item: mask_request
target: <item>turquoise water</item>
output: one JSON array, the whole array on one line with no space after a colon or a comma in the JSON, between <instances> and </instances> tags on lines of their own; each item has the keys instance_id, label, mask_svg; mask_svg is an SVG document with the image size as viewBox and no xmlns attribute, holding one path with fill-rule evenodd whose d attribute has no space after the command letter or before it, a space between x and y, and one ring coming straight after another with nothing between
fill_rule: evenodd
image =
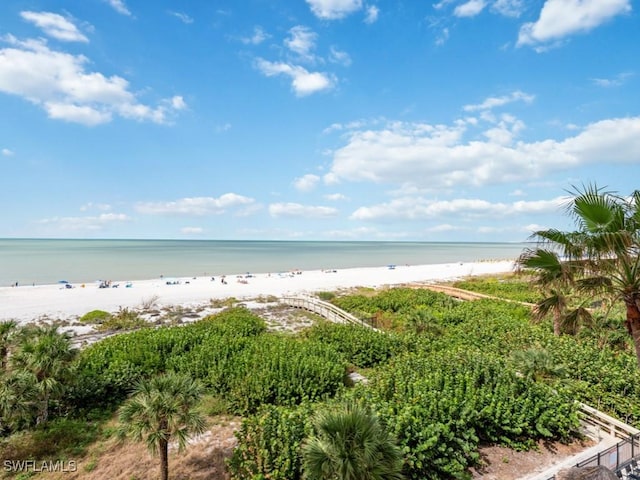
<instances>
[{"instance_id":1,"label":"turquoise water","mask_svg":"<svg viewBox=\"0 0 640 480\"><path fill-rule=\"evenodd\" d=\"M49 284L64 280L71 282L89 282L101 279L124 280L138 280L156 278L162 275L166 277L203 276L249 272L256 273L288 271L294 269L308 270L382 266L392 264L403 265L434 264L499 259L515 259L527 245L514 243L435 243L413 242L348 242L284 241L136 240L16 239L0 239L0 286L8 286L17 282L21 284Z\"/></svg>"}]
</instances>

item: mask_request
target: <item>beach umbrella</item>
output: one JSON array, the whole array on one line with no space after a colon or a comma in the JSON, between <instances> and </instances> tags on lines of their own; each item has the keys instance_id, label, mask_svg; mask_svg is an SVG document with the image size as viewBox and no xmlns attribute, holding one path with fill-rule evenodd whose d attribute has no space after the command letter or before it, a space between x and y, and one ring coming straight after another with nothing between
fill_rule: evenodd
<instances>
[{"instance_id":1,"label":"beach umbrella","mask_svg":"<svg viewBox=\"0 0 640 480\"><path fill-rule=\"evenodd\" d=\"M58 283L63 284L68 284L69 282L65 280L59 280Z\"/></svg>"}]
</instances>

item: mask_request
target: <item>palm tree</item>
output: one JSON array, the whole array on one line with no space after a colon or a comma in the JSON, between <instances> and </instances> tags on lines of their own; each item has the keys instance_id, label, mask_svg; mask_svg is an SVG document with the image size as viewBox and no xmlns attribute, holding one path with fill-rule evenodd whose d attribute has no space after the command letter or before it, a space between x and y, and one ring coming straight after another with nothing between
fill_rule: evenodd
<instances>
[{"instance_id":1,"label":"palm tree","mask_svg":"<svg viewBox=\"0 0 640 480\"><path fill-rule=\"evenodd\" d=\"M10 354L10 350L12 343L13 337L17 330L17 322L12 320L0 322L0 373L5 371L7 367L7 361Z\"/></svg>"},{"instance_id":2,"label":"palm tree","mask_svg":"<svg viewBox=\"0 0 640 480\"><path fill-rule=\"evenodd\" d=\"M610 296L615 300L622 300L626 308L626 327L633 340L639 365L640 367L640 191L636 190L628 198L606 191L594 185L589 185L573 191L572 197L567 204L567 212L577 225L576 231L564 232L553 229L535 232L533 237L549 251L554 253L572 273L572 284L580 291L596 296Z\"/></svg>"},{"instance_id":3,"label":"palm tree","mask_svg":"<svg viewBox=\"0 0 640 480\"><path fill-rule=\"evenodd\" d=\"M36 392L36 424L44 423L48 420L50 401L61 394L64 388L65 381L70 373L70 366L76 352L72 347L70 337L65 333L60 333L55 326L37 327L23 328L15 350L9 359L9 368L10 372L29 375Z\"/></svg>"},{"instance_id":4,"label":"palm tree","mask_svg":"<svg viewBox=\"0 0 640 480\"><path fill-rule=\"evenodd\" d=\"M190 377L173 373L168 373L138 383L134 390L133 395L121 408L119 414L120 425L118 431L120 438L128 437L139 442L144 441L152 455L160 454L160 479L168 480L168 447L170 439L175 438L180 452L184 449L190 435L203 433L206 425L204 417L194 409L203 392L202 386Z\"/></svg>"},{"instance_id":5,"label":"palm tree","mask_svg":"<svg viewBox=\"0 0 640 480\"><path fill-rule=\"evenodd\" d=\"M303 463L304 477L309 480L394 480L404 478L401 473L403 461L402 454L394 439L385 429L378 418L366 409L351 400L336 410L327 410L318 414L314 422L316 435L306 441L303 447Z\"/></svg>"},{"instance_id":6,"label":"palm tree","mask_svg":"<svg viewBox=\"0 0 640 480\"><path fill-rule=\"evenodd\" d=\"M543 248L526 249L517 260L517 264L520 268L533 271L536 275L534 282L541 290L544 298L538 302L533 310L533 318L536 322L541 321L551 314L553 318L553 327L554 335L558 336L564 333L577 333L581 325L591 323L591 315L581 302L576 305L575 285L578 272L577 265L573 262L563 261L556 252Z\"/></svg>"},{"instance_id":7,"label":"palm tree","mask_svg":"<svg viewBox=\"0 0 640 480\"><path fill-rule=\"evenodd\" d=\"M558 364L551 354L547 350L540 348L532 348L514 352L512 356L514 363L519 373L526 378L532 379L537 382L545 382L549 383L566 375L567 371L566 367L562 364Z\"/></svg>"}]
</instances>

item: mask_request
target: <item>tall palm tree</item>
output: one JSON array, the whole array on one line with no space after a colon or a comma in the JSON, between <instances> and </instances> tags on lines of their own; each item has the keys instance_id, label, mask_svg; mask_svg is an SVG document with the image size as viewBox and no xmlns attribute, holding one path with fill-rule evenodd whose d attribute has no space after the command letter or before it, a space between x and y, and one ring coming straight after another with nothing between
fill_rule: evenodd
<instances>
[{"instance_id":1,"label":"tall palm tree","mask_svg":"<svg viewBox=\"0 0 640 480\"><path fill-rule=\"evenodd\" d=\"M575 222L577 229L570 232L564 232L552 229L535 232L533 236L546 250L555 254L572 273L572 284L579 290L593 295L608 296L624 302L626 309L626 327L634 342L639 366L640 366L640 191L634 191L628 198L606 191L594 185L589 185L573 191L571 200L567 204L567 213Z\"/></svg>"},{"instance_id":2,"label":"tall palm tree","mask_svg":"<svg viewBox=\"0 0 640 480\"><path fill-rule=\"evenodd\" d=\"M194 409L203 392L202 386L190 377L173 373L168 373L137 383L132 396L120 409L118 434L122 439L127 437L139 442L144 441L152 455L160 454L160 479L165 480L169 479L168 460L168 446L171 438L177 440L179 451L184 449L190 435L203 433L206 425L204 417Z\"/></svg>"},{"instance_id":3,"label":"tall palm tree","mask_svg":"<svg viewBox=\"0 0 640 480\"><path fill-rule=\"evenodd\" d=\"M403 461L402 454L394 439L385 429L377 417L355 402L350 401L336 410L327 410L319 413L314 422L316 435L306 441L303 447L303 463L304 477L309 480L396 480L404 478L401 473Z\"/></svg>"},{"instance_id":4,"label":"tall palm tree","mask_svg":"<svg viewBox=\"0 0 640 480\"><path fill-rule=\"evenodd\" d=\"M70 338L68 334L59 332L55 326L23 328L14 352L9 359L9 368L11 372L29 375L36 392L36 424L44 423L48 420L50 401L63 392L65 382L70 372L70 366L76 352L72 347Z\"/></svg>"}]
</instances>

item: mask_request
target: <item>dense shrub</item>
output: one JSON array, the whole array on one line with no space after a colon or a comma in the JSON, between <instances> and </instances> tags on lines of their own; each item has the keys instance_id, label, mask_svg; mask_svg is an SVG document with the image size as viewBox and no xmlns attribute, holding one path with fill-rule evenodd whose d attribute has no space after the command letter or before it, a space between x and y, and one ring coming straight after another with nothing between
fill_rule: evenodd
<instances>
[{"instance_id":1,"label":"dense shrub","mask_svg":"<svg viewBox=\"0 0 640 480\"><path fill-rule=\"evenodd\" d=\"M344 356L347 361L356 366L366 368L384 362L400 350L402 343L399 337L391 334L385 335L364 327L352 325L337 324L326 322L320 322L306 330L303 335L310 340L331 346Z\"/></svg>"},{"instance_id":2,"label":"dense shrub","mask_svg":"<svg viewBox=\"0 0 640 480\"><path fill-rule=\"evenodd\" d=\"M411 354L395 358L378 373L366 388L358 388L355 393L372 405L397 437L405 452L406 475L413 479L465 478L468 467L478 461L478 443L499 443L516 448L528 448L536 438L566 439L575 433L579 423L573 399L564 393L555 393L550 387L519 377L503 360L478 352L460 350L427 355Z\"/></svg>"},{"instance_id":3,"label":"dense shrub","mask_svg":"<svg viewBox=\"0 0 640 480\"><path fill-rule=\"evenodd\" d=\"M302 458L301 445L305 438L312 433L313 427L311 422L312 412L311 407L304 405L296 408L267 406L261 408L257 414L244 419L241 428L236 434L238 443L228 464L229 471L233 479L243 479L298 480L302 478Z\"/></svg>"},{"instance_id":4,"label":"dense shrub","mask_svg":"<svg viewBox=\"0 0 640 480\"><path fill-rule=\"evenodd\" d=\"M201 380L212 393L225 395L232 412L244 414L253 411L263 403L293 405L306 400L318 400L334 394L343 385L347 363L339 353L329 345L270 334L262 335L265 330L264 321L245 308L235 308L187 326L144 330L108 338L88 348L82 353L77 368L77 380L73 397L74 402L90 407L102 404L117 403L125 398L136 381L167 371L177 371Z\"/></svg>"}]
</instances>

